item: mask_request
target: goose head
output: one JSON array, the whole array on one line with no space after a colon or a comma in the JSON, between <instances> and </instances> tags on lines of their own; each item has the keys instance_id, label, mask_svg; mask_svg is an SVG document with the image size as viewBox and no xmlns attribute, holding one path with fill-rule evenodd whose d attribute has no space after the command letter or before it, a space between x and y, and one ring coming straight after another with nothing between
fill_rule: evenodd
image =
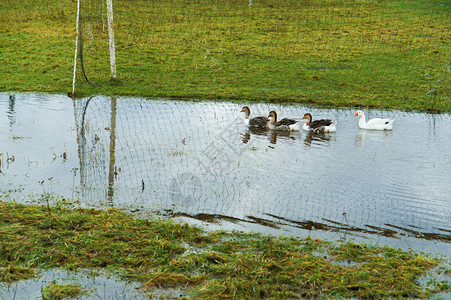
<instances>
[{"instance_id":1,"label":"goose head","mask_svg":"<svg viewBox=\"0 0 451 300\"><path fill-rule=\"evenodd\" d=\"M364 117L364 115L363 111L359 110L353 115L355 116Z\"/></svg>"},{"instance_id":2,"label":"goose head","mask_svg":"<svg viewBox=\"0 0 451 300\"><path fill-rule=\"evenodd\" d=\"M306 113L302 118L302 119L306 119L306 124L309 125L312 121L312 115L310 113Z\"/></svg>"},{"instance_id":3,"label":"goose head","mask_svg":"<svg viewBox=\"0 0 451 300\"><path fill-rule=\"evenodd\" d=\"M272 125L273 124L277 123L277 113L275 111L271 111L268 116L269 121Z\"/></svg>"},{"instance_id":4,"label":"goose head","mask_svg":"<svg viewBox=\"0 0 451 300\"><path fill-rule=\"evenodd\" d=\"M240 112L244 112L245 114L245 118L249 118L250 112L250 108L248 106L244 106L241 110Z\"/></svg>"}]
</instances>

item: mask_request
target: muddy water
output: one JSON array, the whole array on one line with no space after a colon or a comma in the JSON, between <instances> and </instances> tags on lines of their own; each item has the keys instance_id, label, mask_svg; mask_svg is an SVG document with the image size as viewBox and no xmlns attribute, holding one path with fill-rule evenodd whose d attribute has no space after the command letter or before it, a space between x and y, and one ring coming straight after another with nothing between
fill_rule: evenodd
<instances>
[{"instance_id":1,"label":"muddy water","mask_svg":"<svg viewBox=\"0 0 451 300\"><path fill-rule=\"evenodd\" d=\"M367 118L388 117L396 119L393 132L372 132L358 129L354 110L324 110L295 105L249 104L253 115L267 115L270 110L276 110L280 116L300 119L305 112L312 112L314 119L328 117L338 120L337 132L332 134L310 134L302 131L288 134L266 131L251 131L243 125L242 104L219 102L196 102L96 97L73 100L61 95L0 95L0 190L6 199L26 202L39 200L40 195L55 194L79 201L82 206L103 207L108 206L125 207L133 211L161 213L187 220L203 222L212 228L257 230L279 234L322 235L337 238L359 238L373 242L400 245L399 241L409 241L406 245L450 255L451 227L451 116L447 114L429 114L366 110Z\"/></svg>"}]
</instances>

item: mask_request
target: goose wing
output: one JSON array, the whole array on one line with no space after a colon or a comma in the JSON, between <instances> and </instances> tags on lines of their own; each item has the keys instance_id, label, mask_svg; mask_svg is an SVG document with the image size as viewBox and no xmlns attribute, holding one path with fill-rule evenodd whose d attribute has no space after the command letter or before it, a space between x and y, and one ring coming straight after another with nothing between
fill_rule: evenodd
<instances>
[{"instance_id":1,"label":"goose wing","mask_svg":"<svg viewBox=\"0 0 451 300\"><path fill-rule=\"evenodd\" d=\"M384 119L378 118L374 118L369 120L368 119L367 126L376 126L387 125L393 120L391 119Z\"/></svg>"},{"instance_id":2,"label":"goose wing","mask_svg":"<svg viewBox=\"0 0 451 300\"><path fill-rule=\"evenodd\" d=\"M284 126L282 125L288 126L296 124L297 122L296 120L287 118L283 118L283 119L277 122L276 126Z\"/></svg>"},{"instance_id":3,"label":"goose wing","mask_svg":"<svg viewBox=\"0 0 451 300\"><path fill-rule=\"evenodd\" d=\"M268 118L263 116L258 116L260 117L256 117L249 120L249 126L258 127L265 127L268 121Z\"/></svg>"},{"instance_id":4,"label":"goose wing","mask_svg":"<svg viewBox=\"0 0 451 300\"><path fill-rule=\"evenodd\" d=\"M331 119L320 119L318 120L312 121L309 126L312 129L318 129L322 127L329 126L333 123Z\"/></svg>"}]
</instances>

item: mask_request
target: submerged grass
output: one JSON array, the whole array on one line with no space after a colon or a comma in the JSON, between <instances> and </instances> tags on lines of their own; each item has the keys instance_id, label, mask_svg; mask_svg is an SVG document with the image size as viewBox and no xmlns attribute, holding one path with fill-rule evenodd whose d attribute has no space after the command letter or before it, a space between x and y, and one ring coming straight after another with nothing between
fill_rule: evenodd
<instances>
[{"instance_id":1,"label":"submerged grass","mask_svg":"<svg viewBox=\"0 0 451 300\"><path fill-rule=\"evenodd\" d=\"M156 1L135 1L117 0L114 4L115 31L118 81L109 81L108 42L106 31L84 36L91 45L86 45L84 59L87 75L95 87L87 85L79 75L76 94L124 95L210 99L229 99L294 102L327 106L358 106L422 110L451 111L450 75L451 3L439 0L392 0L388 1L370 0L347 1L335 0L275 0L241 1L200 0L187 2L180 0ZM67 0L58 1L54 0L32 1L17 1L13 6L8 2L0 3L0 75L0 91L38 91L56 93L68 93L71 89L75 36L76 2ZM99 6L90 6L82 11L82 20L97 18Z\"/></svg>"},{"instance_id":2,"label":"submerged grass","mask_svg":"<svg viewBox=\"0 0 451 300\"><path fill-rule=\"evenodd\" d=\"M53 282L45 287L42 292L43 300L58 300L71 298L72 299L79 297L87 293L81 287L75 284L58 284L57 282Z\"/></svg>"},{"instance_id":3,"label":"submerged grass","mask_svg":"<svg viewBox=\"0 0 451 300\"><path fill-rule=\"evenodd\" d=\"M438 292L449 291L449 283L430 282L425 286L418 283L418 278L434 269L439 263L439 259L386 247L382 248L352 243L337 244L319 240L284 237L273 237L235 232L206 232L196 227L166 220L137 218L117 210L70 209L59 206L39 206L0 202L0 281L10 281L33 276L35 268L63 267L70 270L81 268L102 268L143 284L143 289L150 291L157 288L184 288L188 297L207 299L246 298L352 297L363 298L377 298L426 297ZM346 264L341 261L353 261Z\"/></svg>"}]
</instances>

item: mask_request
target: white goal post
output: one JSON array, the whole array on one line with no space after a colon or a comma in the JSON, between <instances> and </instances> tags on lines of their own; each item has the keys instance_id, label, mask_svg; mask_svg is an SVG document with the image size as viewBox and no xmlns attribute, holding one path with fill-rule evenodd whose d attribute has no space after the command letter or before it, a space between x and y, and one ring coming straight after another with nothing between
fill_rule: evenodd
<instances>
[{"instance_id":1,"label":"white goal post","mask_svg":"<svg viewBox=\"0 0 451 300\"><path fill-rule=\"evenodd\" d=\"M112 0L106 0L107 8L109 39L110 64L111 74L111 79L116 79L116 60L115 51L114 32L113 11L113 7ZM76 31L75 51L74 62L73 82L72 87L72 96L76 95L75 94L76 74L79 37L80 31L79 33L80 11L80 0L77 0L77 8Z\"/></svg>"},{"instance_id":2,"label":"white goal post","mask_svg":"<svg viewBox=\"0 0 451 300\"><path fill-rule=\"evenodd\" d=\"M111 79L116 79L116 65L115 50L114 33L113 12L113 7L112 0L106 0L107 4L108 25L109 35L109 41L110 59L111 75Z\"/></svg>"},{"instance_id":3,"label":"white goal post","mask_svg":"<svg viewBox=\"0 0 451 300\"><path fill-rule=\"evenodd\" d=\"M76 28L76 32L75 51L74 65L73 80L72 91L71 95L74 96L75 94L75 89L76 75L77 57L78 48L79 32L79 22L80 4L80 0L78 0L77 3L77 11Z\"/></svg>"}]
</instances>

